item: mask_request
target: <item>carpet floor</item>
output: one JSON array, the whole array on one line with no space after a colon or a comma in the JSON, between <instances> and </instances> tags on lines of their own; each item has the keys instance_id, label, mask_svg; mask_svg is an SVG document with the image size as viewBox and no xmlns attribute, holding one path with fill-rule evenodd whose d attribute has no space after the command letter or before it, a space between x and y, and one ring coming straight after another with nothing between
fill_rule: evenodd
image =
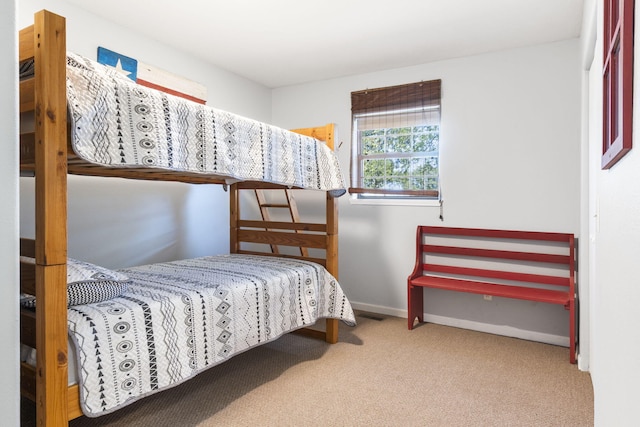
<instances>
[{"instance_id":1,"label":"carpet floor","mask_svg":"<svg viewBox=\"0 0 640 427\"><path fill-rule=\"evenodd\" d=\"M335 345L293 334L236 356L223 364L209 369L186 383L141 400L112 414L96 418L82 417L70 422L71 427L98 426L324 426L593 426L593 393L590 375L569 364L567 348L432 324L419 325L412 331L407 330L406 319L359 313L357 327L340 326L340 342ZM33 425L33 403L23 402L23 426Z\"/></svg>"}]
</instances>

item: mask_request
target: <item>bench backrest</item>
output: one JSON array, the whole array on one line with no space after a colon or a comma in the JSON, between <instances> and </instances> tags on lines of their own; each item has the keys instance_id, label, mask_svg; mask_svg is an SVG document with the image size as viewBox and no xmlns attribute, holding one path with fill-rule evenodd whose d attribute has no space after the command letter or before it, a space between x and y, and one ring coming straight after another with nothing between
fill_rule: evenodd
<instances>
[{"instance_id":1,"label":"bench backrest","mask_svg":"<svg viewBox=\"0 0 640 427\"><path fill-rule=\"evenodd\" d=\"M418 226L416 241L416 262L413 275L430 275L488 281L494 283L513 284L563 290L573 296L575 289L575 238L573 234L559 233L427 226Z\"/></svg>"}]
</instances>

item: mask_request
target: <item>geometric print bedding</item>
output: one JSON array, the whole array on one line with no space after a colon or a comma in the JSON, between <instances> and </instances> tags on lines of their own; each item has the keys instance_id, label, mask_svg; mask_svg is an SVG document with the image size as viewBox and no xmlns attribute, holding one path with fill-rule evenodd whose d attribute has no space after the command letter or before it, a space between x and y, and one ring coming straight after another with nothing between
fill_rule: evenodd
<instances>
[{"instance_id":1,"label":"geometric print bedding","mask_svg":"<svg viewBox=\"0 0 640 427\"><path fill-rule=\"evenodd\" d=\"M105 66L76 54L67 53L67 97L71 127L71 141L75 154L89 162L110 167L149 167L221 176L230 183L240 180L262 181L310 189L329 191L335 198L345 193L345 185L337 157L333 151L316 139L145 87L138 85L114 68Z\"/></svg>"},{"instance_id":2,"label":"geometric print bedding","mask_svg":"<svg viewBox=\"0 0 640 427\"><path fill-rule=\"evenodd\" d=\"M355 325L355 318L350 304L337 281L321 266L311 262L286 258L232 254L161 263L118 270L131 279L126 292L111 300L68 308L69 335L76 348L81 407L85 415L93 417L109 413L148 395L184 382L204 370L221 363L238 353L273 340L290 331L315 323L318 319L327 317L340 319L349 325Z\"/></svg>"}]
</instances>

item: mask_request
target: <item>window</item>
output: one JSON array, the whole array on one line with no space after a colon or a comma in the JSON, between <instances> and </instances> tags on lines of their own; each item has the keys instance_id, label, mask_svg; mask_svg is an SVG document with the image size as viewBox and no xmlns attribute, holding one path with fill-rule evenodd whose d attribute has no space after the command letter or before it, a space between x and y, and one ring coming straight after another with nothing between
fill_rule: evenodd
<instances>
[{"instance_id":1,"label":"window","mask_svg":"<svg viewBox=\"0 0 640 427\"><path fill-rule=\"evenodd\" d=\"M604 0L604 24L603 47L604 54L603 73L603 152L601 165L603 169L609 169L625 155L632 148L632 143L633 71L633 38L634 0Z\"/></svg>"},{"instance_id":2,"label":"window","mask_svg":"<svg viewBox=\"0 0 640 427\"><path fill-rule=\"evenodd\" d=\"M353 135L352 140L352 187L348 191L361 199L397 199L410 198L437 199L439 195L439 185L440 101L441 81L435 80L388 87L365 90L351 93Z\"/></svg>"}]
</instances>

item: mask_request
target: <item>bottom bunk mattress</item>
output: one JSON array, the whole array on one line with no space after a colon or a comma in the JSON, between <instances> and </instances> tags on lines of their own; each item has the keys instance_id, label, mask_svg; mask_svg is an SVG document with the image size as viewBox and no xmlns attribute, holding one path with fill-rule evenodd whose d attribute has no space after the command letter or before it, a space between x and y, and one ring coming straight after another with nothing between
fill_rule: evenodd
<instances>
[{"instance_id":1,"label":"bottom bunk mattress","mask_svg":"<svg viewBox=\"0 0 640 427\"><path fill-rule=\"evenodd\" d=\"M336 279L318 264L294 259L235 254L192 259L135 267L119 270L131 279L127 290L117 297L104 302L68 307L69 335L76 349L81 406L85 415L94 417L111 412L150 394L179 384L208 368L221 363L234 355L277 338L290 331L311 325L321 318L336 318L355 326L355 319L351 306Z\"/></svg>"}]
</instances>

